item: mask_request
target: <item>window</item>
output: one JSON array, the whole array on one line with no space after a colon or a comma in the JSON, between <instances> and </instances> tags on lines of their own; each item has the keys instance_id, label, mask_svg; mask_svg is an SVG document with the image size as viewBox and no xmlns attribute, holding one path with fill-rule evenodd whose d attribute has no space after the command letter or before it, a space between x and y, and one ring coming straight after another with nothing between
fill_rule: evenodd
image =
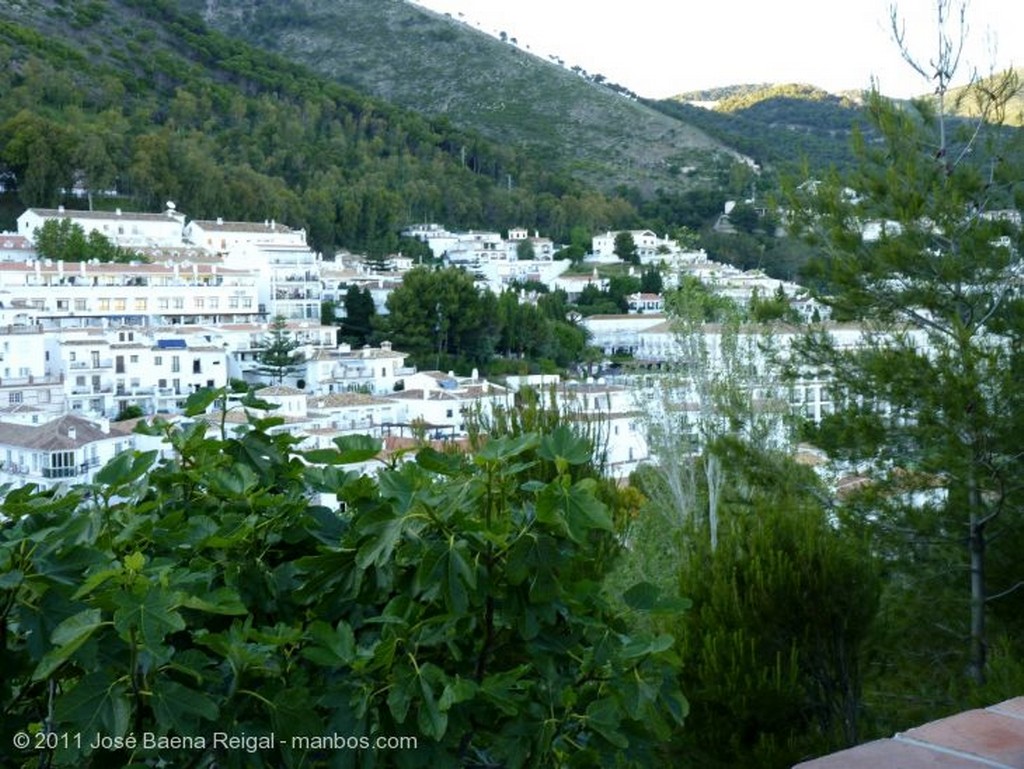
<instances>
[{"instance_id":1,"label":"window","mask_svg":"<svg viewBox=\"0 0 1024 769\"><path fill-rule=\"evenodd\" d=\"M100 298L98 301L98 307L99 311L110 311L110 298Z\"/></svg>"},{"instance_id":2,"label":"window","mask_svg":"<svg viewBox=\"0 0 1024 769\"><path fill-rule=\"evenodd\" d=\"M210 297L208 305L209 309L219 309L219 297Z\"/></svg>"},{"instance_id":3,"label":"window","mask_svg":"<svg viewBox=\"0 0 1024 769\"><path fill-rule=\"evenodd\" d=\"M194 305L196 309L203 309L205 305L205 301L203 297L194 297Z\"/></svg>"},{"instance_id":4,"label":"window","mask_svg":"<svg viewBox=\"0 0 1024 769\"><path fill-rule=\"evenodd\" d=\"M159 297L158 300L158 309L168 309L170 304L169 298L165 297Z\"/></svg>"},{"instance_id":5,"label":"window","mask_svg":"<svg viewBox=\"0 0 1024 769\"><path fill-rule=\"evenodd\" d=\"M74 307L76 311L83 311L87 310L87 300L83 298L79 298L74 300Z\"/></svg>"},{"instance_id":6,"label":"window","mask_svg":"<svg viewBox=\"0 0 1024 769\"><path fill-rule=\"evenodd\" d=\"M18 404L22 403L23 397L22 392L18 391L13 391L9 393L9 404Z\"/></svg>"},{"instance_id":7,"label":"window","mask_svg":"<svg viewBox=\"0 0 1024 769\"><path fill-rule=\"evenodd\" d=\"M161 366L163 363L162 356L158 355L154 357L154 365L157 366Z\"/></svg>"},{"instance_id":8,"label":"window","mask_svg":"<svg viewBox=\"0 0 1024 769\"><path fill-rule=\"evenodd\" d=\"M137 364L139 361L139 356L137 355L130 355L129 361L133 364Z\"/></svg>"},{"instance_id":9,"label":"window","mask_svg":"<svg viewBox=\"0 0 1024 769\"><path fill-rule=\"evenodd\" d=\"M126 310L127 303L126 299L122 298L115 298L113 302L113 307L114 311L118 311L122 312Z\"/></svg>"},{"instance_id":10,"label":"window","mask_svg":"<svg viewBox=\"0 0 1024 769\"><path fill-rule=\"evenodd\" d=\"M74 476L76 472L75 453L72 451L59 451L49 453L49 466L43 468L43 476L49 478L65 478Z\"/></svg>"},{"instance_id":11,"label":"window","mask_svg":"<svg viewBox=\"0 0 1024 769\"><path fill-rule=\"evenodd\" d=\"M171 371L174 373L180 372L181 369L180 364L180 356L175 355L171 357Z\"/></svg>"},{"instance_id":12,"label":"window","mask_svg":"<svg viewBox=\"0 0 1024 769\"><path fill-rule=\"evenodd\" d=\"M174 297L173 300L173 305L172 305L174 309L184 309L184 297Z\"/></svg>"},{"instance_id":13,"label":"window","mask_svg":"<svg viewBox=\"0 0 1024 769\"><path fill-rule=\"evenodd\" d=\"M144 311L147 309L148 301L146 298L140 298L142 297L134 299L134 309L138 311Z\"/></svg>"},{"instance_id":14,"label":"window","mask_svg":"<svg viewBox=\"0 0 1024 769\"><path fill-rule=\"evenodd\" d=\"M70 309L70 305L69 300L65 299L58 299L56 303L56 307L58 311L66 311Z\"/></svg>"}]
</instances>

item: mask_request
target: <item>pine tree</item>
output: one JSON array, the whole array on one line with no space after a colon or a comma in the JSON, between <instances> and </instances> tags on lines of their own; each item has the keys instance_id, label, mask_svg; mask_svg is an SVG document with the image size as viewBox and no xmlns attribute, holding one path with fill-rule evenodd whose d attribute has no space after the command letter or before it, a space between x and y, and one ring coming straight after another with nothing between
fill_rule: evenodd
<instances>
[{"instance_id":1,"label":"pine tree","mask_svg":"<svg viewBox=\"0 0 1024 769\"><path fill-rule=\"evenodd\" d=\"M970 638L959 656L943 655L951 671L965 668L973 682L985 681L991 594L1005 592L1009 585L990 585L989 548L1020 528L1021 460L1019 442L1024 416L1019 384L1024 338L1023 307L1016 288L1024 271L1024 241L1020 224L1022 153L1020 132L1001 131L998 121L1019 83L1012 71L954 92L949 86L956 70L964 33L950 33L950 3L938 2L939 50L925 67L906 48L897 16L892 17L894 36L908 62L936 84L935 98L901 106L872 91L866 107L874 134L856 141L859 166L852 176L794 190L795 222L824 252L816 273L821 299L838 316L862 319L870 343L857 350L839 350L822 335L804 346L804 362L835 377L838 411L817 430L817 441L854 467L873 467L870 495L861 495L859 522L871 528L892 565L892 585L936 592L946 578L960 584L960 622L947 616L919 617L916 622L949 628L952 637ZM970 99L980 117L969 122L949 117L964 99Z\"/></svg>"},{"instance_id":2,"label":"pine tree","mask_svg":"<svg viewBox=\"0 0 1024 769\"><path fill-rule=\"evenodd\" d=\"M301 371L305 357L300 350L301 344L292 335L287 326L287 319L279 315L272 320L269 330L263 341L264 346L258 357L259 366L257 370L262 374L270 377L274 383L281 384L285 378Z\"/></svg>"}]
</instances>

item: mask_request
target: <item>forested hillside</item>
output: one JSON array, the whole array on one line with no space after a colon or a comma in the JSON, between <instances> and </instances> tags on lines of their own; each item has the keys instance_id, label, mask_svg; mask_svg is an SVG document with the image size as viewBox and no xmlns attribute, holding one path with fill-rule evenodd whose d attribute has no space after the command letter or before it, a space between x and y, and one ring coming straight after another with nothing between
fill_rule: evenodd
<instances>
[{"instance_id":1,"label":"forested hillside","mask_svg":"<svg viewBox=\"0 0 1024 769\"><path fill-rule=\"evenodd\" d=\"M526 225L565 239L572 224L595 229L627 225L637 218L633 204L592 191L513 148L489 142L442 119L428 120L314 75L303 68L210 31L197 18L181 15L172 2L117 1L82 3L30 2L0 6L0 54L9 65L0 73L0 168L6 188L17 192L8 202L5 228L22 207L67 202L66 191L77 185L101 202L100 192L115 190L122 204L155 211L169 199L190 216L259 220L271 218L307 228L312 245L326 252L341 247L378 253L395 249L398 228L412 221L435 220L462 227Z\"/></svg>"},{"instance_id":2,"label":"forested hillside","mask_svg":"<svg viewBox=\"0 0 1024 769\"><path fill-rule=\"evenodd\" d=\"M854 160L850 139L855 126L866 127L860 104L849 97L837 96L808 85L789 84L739 87L681 95L673 99L651 102L654 108L699 126L719 140L730 144L765 166L793 170L806 162L810 168L822 171L830 167L848 169ZM712 107L698 106L691 102L713 103Z\"/></svg>"}]
</instances>

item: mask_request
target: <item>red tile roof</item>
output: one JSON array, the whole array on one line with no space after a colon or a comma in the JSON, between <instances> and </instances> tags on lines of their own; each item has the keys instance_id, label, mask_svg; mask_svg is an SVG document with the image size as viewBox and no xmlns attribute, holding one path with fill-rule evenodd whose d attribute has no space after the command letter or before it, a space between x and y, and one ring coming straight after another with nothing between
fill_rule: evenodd
<instances>
[{"instance_id":1,"label":"red tile roof","mask_svg":"<svg viewBox=\"0 0 1024 769\"><path fill-rule=\"evenodd\" d=\"M795 769L879 769L891 767L907 769L1021 769L1024 765L1024 695L984 709L967 711L896 734L893 738L875 741L796 765Z\"/></svg>"}]
</instances>

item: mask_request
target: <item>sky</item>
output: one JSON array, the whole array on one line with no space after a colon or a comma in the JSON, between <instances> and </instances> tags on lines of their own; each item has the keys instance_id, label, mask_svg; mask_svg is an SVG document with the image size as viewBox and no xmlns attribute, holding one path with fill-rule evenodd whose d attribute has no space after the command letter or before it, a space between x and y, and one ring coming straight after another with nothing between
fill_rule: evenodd
<instances>
[{"instance_id":1,"label":"sky","mask_svg":"<svg viewBox=\"0 0 1024 769\"><path fill-rule=\"evenodd\" d=\"M890 9L894 0L412 0L416 3L493 34L503 31L521 47L544 58L557 54L570 67L575 65L650 98L663 98L691 90L747 83L808 83L833 92L868 88L875 77L883 94L899 98L931 92L933 85L902 60L891 34ZM1024 0L968 0L966 15L966 44L957 85L966 81L971 66L984 75L1009 66L1024 67ZM909 50L925 65L935 54L937 0L899 0L896 12L905 23ZM959 40L959 25L946 27ZM955 18L962 2L951 0Z\"/></svg>"}]
</instances>

